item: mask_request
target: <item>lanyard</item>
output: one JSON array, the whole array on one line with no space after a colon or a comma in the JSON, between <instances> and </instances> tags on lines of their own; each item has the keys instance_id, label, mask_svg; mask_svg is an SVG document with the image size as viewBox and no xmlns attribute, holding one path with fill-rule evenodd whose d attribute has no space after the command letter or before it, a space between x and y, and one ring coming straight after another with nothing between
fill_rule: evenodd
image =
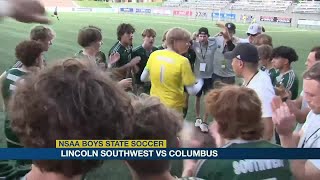
<instances>
[{"instance_id":1,"label":"lanyard","mask_svg":"<svg viewBox=\"0 0 320 180\"><path fill-rule=\"evenodd\" d=\"M202 49L202 45L200 42L200 49L203 62L204 60L205 62L205 58L207 53L208 46L207 45L204 55Z\"/></svg>"},{"instance_id":2,"label":"lanyard","mask_svg":"<svg viewBox=\"0 0 320 180\"><path fill-rule=\"evenodd\" d=\"M250 79L246 85L245 86L247 87L253 78L257 75L259 71L257 71Z\"/></svg>"},{"instance_id":3,"label":"lanyard","mask_svg":"<svg viewBox=\"0 0 320 180\"><path fill-rule=\"evenodd\" d=\"M315 132L311 134L308 138L306 137L303 142L301 148L304 148L304 145L308 142L310 138L314 136L320 129L319 127Z\"/></svg>"}]
</instances>

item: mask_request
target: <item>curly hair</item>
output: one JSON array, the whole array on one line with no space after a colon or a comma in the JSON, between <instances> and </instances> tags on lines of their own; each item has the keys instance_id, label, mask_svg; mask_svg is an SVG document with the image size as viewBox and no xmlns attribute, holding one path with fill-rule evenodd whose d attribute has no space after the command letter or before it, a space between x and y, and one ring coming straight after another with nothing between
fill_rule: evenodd
<instances>
[{"instance_id":1,"label":"curly hair","mask_svg":"<svg viewBox=\"0 0 320 180\"><path fill-rule=\"evenodd\" d=\"M33 40L27 40L20 43L16 46L15 51L16 58L20 60L24 66L28 67L33 66L35 66L37 59L38 58L39 58L44 49L41 43L38 42Z\"/></svg>"},{"instance_id":2,"label":"curly hair","mask_svg":"<svg viewBox=\"0 0 320 180\"><path fill-rule=\"evenodd\" d=\"M223 87L219 89L213 90L208 93L205 100L206 105L206 109L215 119L218 124L218 133L226 139L230 139L241 138L245 140L257 140L261 138L263 133L262 113L261 106L261 102L254 90L244 87L240 87L233 85L229 85Z\"/></svg>"},{"instance_id":3,"label":"curly hair","mask_svg":"<svg viewBox=\"0 0 320 180\"><path fill-rule=\"evenodd\" d=\"M77 139L123 139L131 133L133 118L133 111L130 98L107 77L98 68L94 68L74 59L69 59L43 71L38 74L32 74L26 77L23 84L18 85L14 96L9 106L9 114L11 121L11 127L25 147L30 148L55 148L55 140L62 139L68 140ZM42 170L49 172L59 173L69 177L85 173L103 163L99 160L86 160L82 161L72 160L37 160L33 163Z\"/></svg>"},{"instance_id":4,"label":"curly hair","mask_svg":"<svg viewBox=\"0 0 320 180\"><path fill-rule=\"evenodd\" d=\"M121 24L117 27L117 37L120 42L121 38L125 33L129 33L130 34L135 32L135 28L130 24L123 23Z\"/></svg>"},{"instance_id":5,"label":"curly hair","mask_svg":"<svg viewBox=\"0 0 320 180\"><path fill-rule=\"evenodd\" d=\"M102 36L101 29L97 27L93 26L89 25L91 26L85 27L79 30L78 37L78 44L84 48L90 46L90 44L95 42L100 41L102 40Z\"/></svg>"},{"instance_id":6,"label":"curly hair","mask_svg":"<svg viewBox=\"0 0 320 180\"><path fill-rule=\"evenodd\" d=\"M167 148L177 148L178 144L177 136L181 129L183 120L182 116L173 110L169 109L162 104L158 98L147 96L143 96L133 101L133 105L135 112L135 117L134 115L135 122L133 126L134 132L131 134L130 139L141 140L167 140ZM170 169L170 160L141 160L137 161L131 160L133 161L127 161L130 166L136 173L140 174L159 174L164 172Z\"/></svg>"},{"instance_id":7,"label":"curly hair","mask_svg":"<svg viewBox=\"0 0 320 180\"><path fill-rule=\"evenodd\" d=\"M280 46L278 47L273 49L272 55L271 59L280 57L283 58L288 59L289 63L291 64L293 62L297 61L299 57L298 56L296 52L293 48L285 46Z\"/></svg>"}]
</instances>

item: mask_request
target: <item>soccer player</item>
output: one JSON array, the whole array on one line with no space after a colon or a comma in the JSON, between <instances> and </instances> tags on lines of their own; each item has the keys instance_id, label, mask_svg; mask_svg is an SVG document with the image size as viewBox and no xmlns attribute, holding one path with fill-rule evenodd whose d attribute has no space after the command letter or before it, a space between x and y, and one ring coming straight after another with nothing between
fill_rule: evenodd
<instances>
[{"instance_id":1,"label":"soccer player","mask_svg":"<svg viewBox=\"0 0 320 180\"><path fill-rule=\"evenodd\" d=\"M280 97L275 97L272 102L273 108L273 121L281 140L281 146L288 148L320 148L319 135L320 137L320 120L319 122L320 116L320 63L317 62L308 70L304 73L303 78L303 83L304 97L308 104L311 110L307 116L306 120L300 131L296 132L291 131L293 130L296 124L296 118L294 114L290 111L286 103L282 102ZM315 180L320 179L320 159L309 159L307 160L292 160L290 161L292 173L293 173L296 179L302 179Z\"/></svg>"},{"instance_id":2,"label":"soccer player","mask_svg":"<svg viewBox=\"0 0 320 180\"><path fill-rule=\"evenodd\" d=\"M261 117L262 112L261 107L261 102L256 92L250 88L234 86L226 86L209 92L206 97L206 108L215 119L215 123L210 126L211 133L216 140L218 147L227 148L280 148L280 147L262 139L263 135L263 120ZM287 160L273 159L264 159L260 160L246 159L237 159L229 160L221 159L201 160L200 161L195 169L195 175L193 176L205 179L219 179L223 180L240 179L252 180L261 179L291 179L292 175L290 170L290 166Z\"/></svg>"},{"instance_id":3,"label":"soccer player","mask_svg":"<svg viewBox=\"0 0 320 180\"><path fill-rule=\"evenodd\" d=\"M97 65L102 68L107 68L107 60L105 54L101 51L101 47L103 44L102 38L103 40L101 29L97 27L93 26L89 26L81 29L80 30L78 34L78 43L83 49L78 52L75 56L81 59L81 60L85 60L89 62L89 63L93 65ZM113 60L116 61L120 59L119 55L118 53L117 59Z\"/></svg>"},{"instance_id":4,"label":"soccer player","mask_svg":"<svg viewBox=\"0 0 320 180\"><path fill-rule=\"evenodd\" d=\"M298 83L299 85L298 79L292 68L292 63L298 60L298 56L293 48L284 46L281 46L274 49L273 48L272 59L272 63L274 67L274 68L278 70L278 76L276 76L275 81L276 94L281 93L278 91L283 91L281 90L284 86L285 90L286 90L290 91L291 97L291 99L296 99L298 95ZM285 97L283 98L287 98L289 97Z\"/></svg>"},{"instance_id":5,"label":"soccer player","mask_svg":"<svg viewBox=\"0 0 320 180\"><path fill-rule=\"evenodd\" d=\"M182 117L178 113L173 110L168 108L160 102L158 98L146 96L140 98L133 101L132 103L135 111L133 128L134 130L129 138L135 140L150 140L159 139L166 140L167 146L169 148L178 148L180 144L178 138L177 138L182 127ZM156 179L160 180L201 180L198 178L180 178L174 177L170 174L171 162L170 160L127 160L126 163L129 167L133 180L152 180Z\"/></svg>"},{"instance_id":6,"label":"soccer player","mask_svg":"<svg viewBox=\"0 0 320 180\"><path fill-rule=\"evenodd\" d=\"M163 103L168 107L174 109L182 114L185 106L184 86L185 86L189 94L194 95L199 92L204 82L200 80L196 84L196 79L193 73L189 62L187 58L183 57L182 54L185 54L188 50L190 46L190 34L187 30L180 28L173 28L168 31L166 38L167 49L163 50L159 50L152 53L143 72L141 76L141 81L148 81L149 77L151 81L151 88L150 95L153 96L159 97L162 103Z\"/></svg>"},{"instance_id":7,"label":"soccer player","mask_svg":"<svg viewBox=\"0 0 320 180\"><path fill-rule=\"evenodd\" d=\"M260 66L260 70L264 71L264 72L268 73L271 79L273 85L275 82L275 80L278 74L277 70L273 67L272 60L272 53L273 49L272 46L264 44L263 45L257 46L258 54L260 59L259 62Z\"/></svg>"},{"instance_id":8,"label":"soccer player","mask_svg":"<svg viewBox=\"0 0 320 180\"><path fill-rule=\"evenodd\" d=\"M10 114L13 130L21 140L22 144L28 148L55 148L55 143L56 139L64 139L68 140L77 139L93 139L97 140L106 139L123 139L131 134L132 130L134 113L131 105L131 101L125 93L109 78L102 71L97 68L88 67L84 62L73 59L70 59L59 63L36 75L25 78L24 83L18 86L11 102ZM31 171L21 179L36 180L57 180L84 179L85 174L103 164L103 160L98 160L81 161L77 160L60 160L56 161L40 160L34 160Z\"/></svg>"},{"instance_id":9,"label":"soccer player","mask_svg":"<svg viewBox=\"0 0 320 180\"><path fill-rule=\"evenodd\" d=\"M58 12L58 7L56 6L53 14L52 17L56 16L59 21Z\"/></svg>"},{"instance_id":10,"label":"soccer player","mask_svg":"<svg viewBox=\"0 0 320 180\"><path fill-rule=\"evenodd\" d=\"M140 61L141 58L138 56L134 58L132 58L132 54L133 36L135 29L131 24L127 24L123 23L118 26L117 30L117 34L118 42L116 42L110 50L109 52L109 56L115 53L119 53L120 54L120 58L117 62L112 65L112 68L114 68L114 71L118 72L119 76L119 80L130 77L133 78L132 73L136 71L137 67L136 66Z\"/></svg>"},{"instance_id":11,"label":"soccer player","mask_svg":"<svg viewBox=\"0 0 320 180\"><path fill-rule=\"evenodd\" d=\"M272 139L274 130L272 121L271 116L272 118L272 112L271 103L272 99L275 95L274 89L270 78L266 72L259 71L259 58L257 49L254 45L247 43L239 43L232 52L226 52L225 57L232 60L232 66L234 71L236 75L244 80L243 86L253 89L257 93L260 100L262 104L262 121L264 124L264 131L263 138L269 141Z\"/></svg>"},{"instance_id":12,"label":"soccer player","mask_svg":"<svg viewBox=\"0 0 320 180\"><path fill-rule=\"evenodd\" d=\"M139 63L137 65L139 69L137 73L135 75L135 83L137 94L145 93L149 94L150 92L151 84L149 83L141 82L140 78L143 71L146 65L150 55L155 51L158 50L154 45L156 34L155 30L151 29L146 29L142 32L143 44L133 49L133 57L135 57L139 56L141 59Z\"/></svg>"}]
</instances>

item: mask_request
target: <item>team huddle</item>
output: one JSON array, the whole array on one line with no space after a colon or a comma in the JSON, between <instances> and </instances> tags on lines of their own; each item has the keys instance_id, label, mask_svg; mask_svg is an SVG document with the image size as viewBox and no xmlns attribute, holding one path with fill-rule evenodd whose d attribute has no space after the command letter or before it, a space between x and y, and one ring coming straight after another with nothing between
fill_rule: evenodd
<instances>
[{"instance_id":1,"label":"team huddle","mask_svg":"<svg viewBox=\"0 0 320 180\"><path fill-rule=\"evenodd\" d=\"M299 81L291 65L298 60L298 55L293 48L286 46L273 47L272 39L261 25L254 23L250 25L247 32L248 39L237 38L235 23L216 24L222 31L211 37L208 28L202 27L192 34L186 29L175 27L164 32L161 46L155 47L155 39L158 33L153 29L146 29L142 31L143 44L133 48L133 36L135 29L131 24L121 23L117 29L117 41L106 54L102 51L103 37L101 29L95 26L84 27L79 30L77 42L83 49L71 54L71 58L48 65L44 54L50 49L56 33L46 26L35 26L30 33L30 40L23 41L16 46L15 53L17 60L14 65L1 74L1 93L6 113L4 130L8 147L22 147L42 148L55 147L55 139L131 139L144 140L161 139L166 140L168 148L188 147L193 148L281 148L319 148L320 110L320 62L320 47L314 47L310 52L306 62L307 69L303 76L303 90L300 95L298 91ZM320 179L320 160L265 160L184 160L182 173L174 177L171 173L171 162L167 160L152 161L138 160L125 161L134 180L165 179ZM8 161L0 161L0 176L9 179L84 179L87 173L100 165L102 161L81 161L71 160L65 161L25 160L12 163ZM188 112L193 111L188 105L189 99L195 95L195 110L196 118L191 125L184 120ZM204 101L205 114L201 115L201 105ZM243 79L240 85L236 85L236 77ZM209 125L208 116L214 117L214 121Z\"/></svg>"}]
</instances>

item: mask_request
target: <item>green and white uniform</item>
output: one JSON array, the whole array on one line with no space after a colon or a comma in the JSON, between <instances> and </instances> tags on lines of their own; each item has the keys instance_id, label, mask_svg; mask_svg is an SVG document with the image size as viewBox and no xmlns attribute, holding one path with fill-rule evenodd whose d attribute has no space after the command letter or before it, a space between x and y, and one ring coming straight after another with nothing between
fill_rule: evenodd
<instances>
[{"instance_id":1,"label":"green and white uniform","mask_svg":"<svg viewBox=\"0 0 320 180\"><path fill-rule=\"evenodd\" d=\"M299 83L298 79L293 70L292 69L282 74L280 74L276 77L275 82L275 86L283 85L286 89L290 91L292 95L291 99L296 99L298 95Z\"/></svg>"},{"instance_id":2,"label":"green and white uniform","mask_svg":"<svg viewBox=\"0 0 320 180\"><path fill-rule=\"evenodd\" d=\"M231 160L221 159L217 159L213 160L200 160L196 168L195 175L193 176L209 180L288 180L293 179L290 169L289 163L287 160L265 159L258 160L248 159ZM256 141L233 140L228 144L223 147L226 148L281 148L281 147L262 140Z\"/></svg>"},{"instance_id":3,"label":"green and white uniform","mask_svg":"<svg viewBox=\"0 0 320 180\"><path fill-rule=\"evenodd\" d=\"M102 63L107 64L107 60L105 54L101 51L99 51L96 55L93 63L98 64ZM90 58L82 52L84 51L82 50L79 51L79 52L75 54L75 58L76 57L80 59L85 59L90 60Z\"/></svg>"},{"instance_id":4,"label":"green and white uniform","mask_svg":"<svg viewBox=\"0 0 320 180\"><path fill-rule=\"evenodd\" d=\"M109 52L109 56L113 53L119 52L118 53L120 54L120 58L117 62L112 65L112 67L117 68L121 67L130 62L132 58L132 47L130 46L127 48L123 46L120 42L119 40L110 50Z\"/></svg>"},{"instance_id":5,"label":"green and white uniform","mask_svg":"<svg viewBox=\"0 0 320 180\"><path fill-rule=\"evenodd\" d=\"M16 88L16 82L22 78L22 77L28 73L28 72L24 70L21 68L13 68L9 70L8 70L6 74L6 77L2 83L2 96L5 103L5 108L7 109L8 102ZM9 120L7 112L6 111L5 120L5 131L6 139L8 147L22 147L22 146L19 141L15 134L12 131L10 125L10 120Z\"/></svg>"},{"instance_id":6,"label":"green and white uniform","mask_svg":"<svg viewBox=\"0 0 320 180\"><path fill-rule=\"evenodd\" d=\"M263 65L260 69L265 72L270 76L272 84L274 85L276 80L276 77L280 75L279 71L278 71L274 68L268 69L264 66Z\"/></svg>"},{"instance_id":7,"label":"green and white uniform","mask_svg":"<svg viewBox=\"0 0 320 180\"><path fill-rule=\"evenodd\" d=\"M140 77L146 65L148 60L151 53L159 49L153 46L151 51L148 51L142 47L142 45L139 46L133 49L132 56L132 58L139 56L140 56L141 60L140 61L137 65L139 69L139 70L135 75L135 82L138 87L137 88L141 90L138 90L139 95L141 92L149 94L150 93L151 85L152 84L148 83L141 82Z\"/></svg>"}]
</instances>

